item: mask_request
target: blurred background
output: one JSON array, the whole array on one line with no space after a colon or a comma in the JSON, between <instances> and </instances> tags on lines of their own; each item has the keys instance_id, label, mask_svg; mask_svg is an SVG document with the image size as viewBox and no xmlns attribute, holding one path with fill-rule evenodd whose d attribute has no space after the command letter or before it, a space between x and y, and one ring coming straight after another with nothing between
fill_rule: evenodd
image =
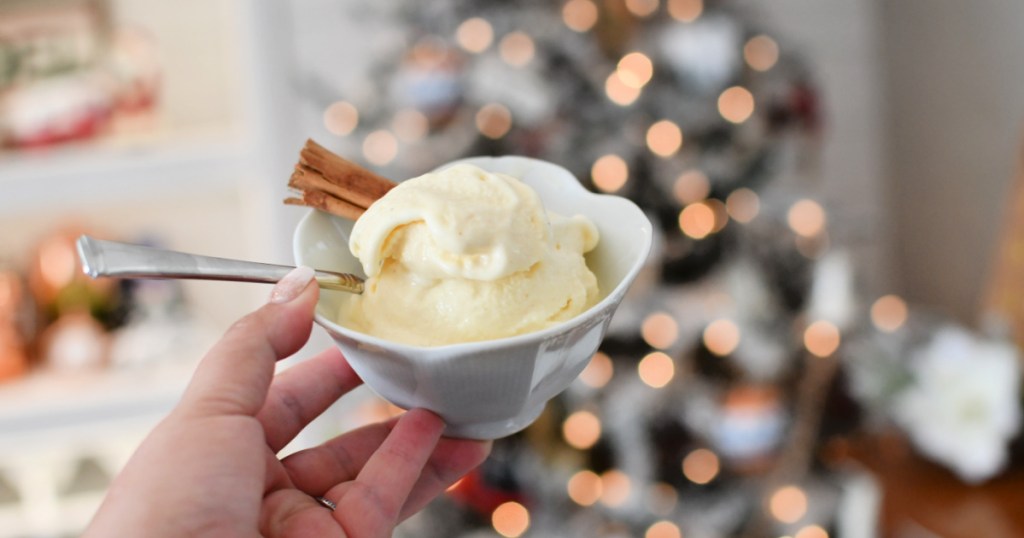
<instances>
[{"instance_id":1,"label":"blurred background","mask_svg":"<svg viewBox=\"0 0 1024 538\"><path fill-rule=\"evenodd\" d=\"M72 241L81 233L211 255L289 264L291 231L305 209L284 205L287 179L306 138L399 181L459 157L480 154L525 154L564 165L592 190L635 200L656 222L656 249L590 365L528 430L498 442L488 462L399 529L397 536L763 537L1024 536L1024 447L1021 433L1020 360L1024 250L1024 66L1014 54L1024 48L1024 4L1010 2L783 0L566 0L391 2L312 0L284 3L231 0L0 0L0 537L77 536L95 510L109 481L145 434L173 404L202 352L233 320L263 302L266 286L225 283L90 280L80 275ZM397 411L363 389L319 419L288 451ZM291 363L329 344L317 330L312 342Z\"/></svg>"}]
</instances>

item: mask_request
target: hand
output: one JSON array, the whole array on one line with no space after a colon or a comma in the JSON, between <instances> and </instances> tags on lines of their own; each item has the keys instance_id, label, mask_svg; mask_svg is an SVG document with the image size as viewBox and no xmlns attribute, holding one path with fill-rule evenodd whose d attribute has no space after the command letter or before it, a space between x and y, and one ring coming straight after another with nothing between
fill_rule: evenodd
<instances>
[{"instance_id":1,"label":"hand","mask_svg":"<svg viewBox=\"0 0 1024 538\"><path fill-rule=\"evenodd\" d=\"M273 363L299 350L309 337L319 287L310 284L313 271L300 267L275 286L268 304L234 324L200 363L178 406L149 434L112 485L85 536L172 536L367 537L390 536L396 524L420 509L488 456L490 443L442 438L444 422L429 411L414 409L391 421L363 427L279 460L275 454L340 397L362 382L334 347L275 376ZM321 496L337 505L333 511L315 499Z\"/></svg>"}]
</instances>

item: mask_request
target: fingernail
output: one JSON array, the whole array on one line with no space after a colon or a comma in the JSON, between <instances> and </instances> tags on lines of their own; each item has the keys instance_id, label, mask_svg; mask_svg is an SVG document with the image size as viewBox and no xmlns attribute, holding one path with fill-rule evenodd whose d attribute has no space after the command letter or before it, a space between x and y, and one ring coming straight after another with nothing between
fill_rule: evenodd
<instances>
[{"instance_id":1,"label":"fingernail","mask_svg":"<svg viewBox=\"0 0 1024 538\"><path fill-rule=\"evenodd\" d=\"M296 298L306 287L313 278L315 273L312 268L304 266L300 266L291 271L275 285L270 295L269 302L276 304L286 303Z\"/></svg>"}]
</instances>

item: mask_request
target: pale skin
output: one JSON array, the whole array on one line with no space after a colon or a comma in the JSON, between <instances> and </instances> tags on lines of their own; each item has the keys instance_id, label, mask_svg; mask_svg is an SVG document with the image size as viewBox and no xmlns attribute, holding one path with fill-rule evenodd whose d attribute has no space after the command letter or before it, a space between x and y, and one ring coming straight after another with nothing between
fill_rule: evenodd
<instances>
[{"instance_id":1,"label":"pale skin","mask_svg":"<svg viewBox=\"0 0 1024 538\"><path fill-rule=\"evenodd\" d=\"M318 288L310 283L311 271L301 267L276 285L268 304L235 323L201 361L178 406L146 438L115 481L84 536L211 537L389 537L397 524L423 507L487 457L490 443L442 437L444 422L430 411L415 408L395 419L357 429L279 460L277 455L307 424L361 382L338 350L331 348L274 376L275 362L297 352L309 338ZM321 496L337 505L333 512L315 499Z\"/></svg>"}]
</instances>

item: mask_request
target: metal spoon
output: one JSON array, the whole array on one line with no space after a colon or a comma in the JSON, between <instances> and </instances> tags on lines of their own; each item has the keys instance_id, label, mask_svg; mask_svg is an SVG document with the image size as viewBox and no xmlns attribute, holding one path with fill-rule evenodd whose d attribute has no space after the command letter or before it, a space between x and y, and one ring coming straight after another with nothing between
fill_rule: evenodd
<instances>
[{"instance_id":1,"label":"metal spoon","mask_svg":"<svg viewBox=\"0 0 1024 538\"><path fill-rule=\"evenodd\" d=\"M77 241L77 249L85 273L94 278L102 276L128 278L189 279L276 283L295 267L196 255L92 238L83 234ZM363 292L363 279L355 275L321 270L316 270L315 278L321 288L345 291L358 294Z\"/></svg>"}]
</instances>

